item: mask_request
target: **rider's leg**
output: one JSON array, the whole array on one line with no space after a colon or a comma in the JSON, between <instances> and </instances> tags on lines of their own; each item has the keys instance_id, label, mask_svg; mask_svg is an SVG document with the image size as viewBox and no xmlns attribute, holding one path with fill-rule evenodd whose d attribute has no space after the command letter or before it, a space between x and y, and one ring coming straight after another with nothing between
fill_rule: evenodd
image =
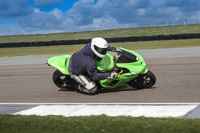
<instances>
[{"instance_id":1,"label":"rider's leg","mask_svg":"<svg viewBox=\"0 0 200 133\"><path fill-rule=\"evenodd\" d=\"M80 92L86 93L89 94L93 94L97 91L97 87L95 82L91 81L88 77L83 75L78 75L80 76L75 75L71 74L73 75L70 75L72 79L74 79L78 84L79 82L79 86L77 86L77 89L81 91Z\"/></svg>"}]
</instances>

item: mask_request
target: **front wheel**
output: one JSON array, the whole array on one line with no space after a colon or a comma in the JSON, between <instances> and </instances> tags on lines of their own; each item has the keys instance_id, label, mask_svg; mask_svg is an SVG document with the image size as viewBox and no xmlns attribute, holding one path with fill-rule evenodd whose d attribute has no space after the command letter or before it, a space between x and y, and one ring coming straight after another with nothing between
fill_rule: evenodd
<instances>
[{"instance_id":1,"label":"front wheel","mask_svg":"<svg viewBox=\"0 0 200 133\"><path fill-rule=\"evenodd\" d=\"M134 79L128 82L128 86L129 84L130 86L135 88L138 89L151 88L156 82L156 78L154 74L149 70L148 71L146 74L140 75Z\"/></svg>"}]
</instances>

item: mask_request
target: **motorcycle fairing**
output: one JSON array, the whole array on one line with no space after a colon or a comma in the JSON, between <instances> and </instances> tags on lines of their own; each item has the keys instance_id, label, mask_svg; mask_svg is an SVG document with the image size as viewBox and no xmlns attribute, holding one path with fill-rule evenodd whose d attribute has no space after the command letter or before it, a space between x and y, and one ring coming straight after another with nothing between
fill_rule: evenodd
<instances>
[{"instance_id":1,"label":"motorcycle fairing","mask_svg":"<svg viewBox=\"0 0 200 133\"><path fill-rule=\"evenodd\" d=\"M148 72L148 69L146 68L146 64L142 56L136 52L134 51L123 48L119 48L121 49L128 52L133 54L136 57L138 57L136 62L136 60L132 61L134 62L126 63L118 63L116 64L118 68L124 69L123 68L130 70L128 71L130 72L123 73L118 76L119 77L114 80L108 80L110 79L101 80L100 83L103 88L117 88L121 87L119 88L127 87L127 83L140 74L144 74ZM105 62L104 62L105 65L107 63ZM103 60L102 63L103 64Z\"/></svg>"},{"instance_id":2,"label":"motorcycle fairing","mask_svg":"<svg viewBox=\"0 0 200 133\"><path fill-rule=\"evenodd\" d=\"M48 59L48 64L57 69L62 73L66 75L69 75L68 69L69 61L71 57L71 55L64 55L60 56L55 56Z\"/></svg>"},{"instance_id":3,"label":"motorcycle fairing","mask_svg":"<svg viewBox=\"0 0 200 133\"><path fill-rule=\"evenodd\" d=\"M99 72L106 72L112 70L114 66L113 56L108 53L107 53L104 58L100 61L96 61L96 65L98 73Z\"/></svg>"},{"instance_id":4,"label":"motorcycle fairing","mask_svg":"<svg viewBox=\"0 0 200 133\"><path fill-rule=\"evenodd\" d=\"M121 48L119 49L121 49L128 52L133 54L134 56L139 57L136 59L138 60L133 62L127 63L117 63L118 68L119 67L128 69L132 75L144 74L149 70L146 68L146 64L142 56L136 52L134 51L119 47Z\"/></svg>"}]
</instances>

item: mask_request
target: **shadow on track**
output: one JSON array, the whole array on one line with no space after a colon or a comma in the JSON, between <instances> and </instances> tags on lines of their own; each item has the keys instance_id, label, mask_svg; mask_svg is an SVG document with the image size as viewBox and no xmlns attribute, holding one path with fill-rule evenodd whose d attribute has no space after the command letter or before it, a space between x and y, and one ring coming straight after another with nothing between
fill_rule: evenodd
<instances>
[{"instance_id":1,"label":"shadow on track","mask_svg":"<svg viewBox=\"0 0 200 133\"><path fill-rule=\"evenodd\" d=\"M116 89L106 89L98 90L96 94L100 94L109 93L117 92L130 91L138 91L148 89L156 89L156 87L149 88L137 89L128 87L126 88L120 89L122 88Z\"/></svg>"},{"instance_id":2,"label":"shadow on track","mask_svg":"<svg viewBox=\"0 0 200 133\"><path fill-rule=\"evenodd\" d=\"M144 90L149 89L147 90L152 89L156 89L156 87L146 88L141 89L137 89L129 87L125 88L121 89L123 88L110 89L101 89L97 90L97 92L96 93L91 95L91 94L82 93L76 90L70 90L64 89L66 90L61 89L57 91L66 91L64 92L73 91L81 94L93 96L106 93L122 92L125 91L137 91Z\"/></svg>"}]
</instances>

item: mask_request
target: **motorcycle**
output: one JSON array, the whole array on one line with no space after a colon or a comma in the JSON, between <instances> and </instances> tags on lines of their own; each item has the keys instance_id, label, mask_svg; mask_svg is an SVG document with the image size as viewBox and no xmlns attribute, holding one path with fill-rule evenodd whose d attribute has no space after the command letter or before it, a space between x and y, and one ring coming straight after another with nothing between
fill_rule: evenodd
<instances>
[{"instance_id":1,"label":"motorcycle","mask_svg":"<svg viewBox=\"0 0 200 133\"><path fill-rule=\"evenodd\" d=\"M96 61L96 63L97 71L101 73L110 72L114 71L118 74L117 78L113 79L107 79L101 80L96 82L98 89L109 89L124 88L128 87L128 85L136 89L138 89L151 88L156 82L156 77L151 71L146 68L146 64L142 56L138 53L134 51L123 48L120 47L121 51L122 52L115 52L118 54L113 56L109 53L107 53L105 57L100 61ZM72 55L63 55L59 56L55 56L48 59L47 64L48 65L53 67L58 70L54 72L52 77L53 81L57 87L61 89L74 90L71 86L76 83L70 76L68 71L68 67L71 56Z\"/></svg>"}]
</instances>

